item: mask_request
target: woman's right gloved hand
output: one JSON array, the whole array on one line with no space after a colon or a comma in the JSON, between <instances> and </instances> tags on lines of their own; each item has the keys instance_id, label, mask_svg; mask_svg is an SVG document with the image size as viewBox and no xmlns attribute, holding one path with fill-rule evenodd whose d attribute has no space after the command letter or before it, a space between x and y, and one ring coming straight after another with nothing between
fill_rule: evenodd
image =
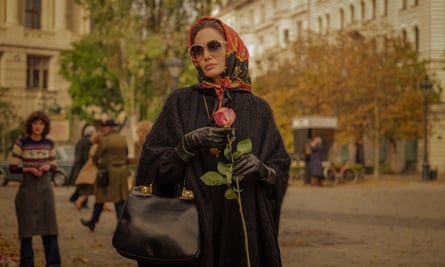
<instances>
[{"instance_id":1,"label":"woman's right gloved hand","mask_svg":"<svg viewBox=\"0 0 445 267\"><path fill-rule=\"evenodd\" d=\"M208 127L203 127L195 130L184 135L182 139L180 144L176 148L176 152L179 156L179 157L185 161L187 161L193 157L199 149L203 147L207 147L211 148L213 147L220 148L225 146L227 142L227 135L232 134L232 128Z\"/></svg>"}]
</instances>

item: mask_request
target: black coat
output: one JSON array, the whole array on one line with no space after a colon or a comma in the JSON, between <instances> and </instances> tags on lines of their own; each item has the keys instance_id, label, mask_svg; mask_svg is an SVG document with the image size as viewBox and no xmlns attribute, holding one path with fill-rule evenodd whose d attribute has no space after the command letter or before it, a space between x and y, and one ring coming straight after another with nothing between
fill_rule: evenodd
<instances>
[{"instance_id":1,"label":"black coat","mask_svg":"<svg viewBox=\"0 0 445 267\"><path fill-rule=\"evenodd\" d=\"M85 164L87 161L89 157L89 150L92 144L90 140L90 136L82 136L77 142L75 146L75 157L73 165L73 167L69 176L69 179L68 184L74 184L75 181L81 169Z\"/></svg>"},{"instance_id":2,"label":"black coat","mask_svg":"<svg viewBox=\"0 0 445 267\"><path fill-rule=\"evenodd\" d=\"M312 146L311 147L310 167L310 172L312 176L313 177L322 178L323 176L323 169L322 165L323 155L323 148L322 144L319 143L319 144Z\"/></svg>"},{"instance_id":3,"label":"black coat","mask_svg":"<svg viewBox=\"0 0 445 267\"><path fill-rule=\"evenodd\" d=\"M180 183L183 177L194 191L199 212L201 239L201 255L198 263L192 266L213 267L246 266L243 231L237 201L224 199L225 186L211 187L204 184L199 178L207 171L216 170L217 159L209 154L208 149L203 149L187 164L176 155L175 148L185 134L197 128L208 126L209 121L203 98L205 93L210 113L218 102L213 90L194 86L175 90L168 98L144 145L138 169L136 185L148 184L155 178L155 185L159 188ZM290 158L284 147L281 136L275 124L270 106L263 100L247 91L230 89L231 107L237 115L236 121L232 127L236 129L236 142L249 137L252 141L254 154L264 163L276 170L277 178L275 185L266 184L251 174L241 182L243 210L247 224L249 240L251 265L269 267L281 266L281 258L277 239L281 205L287 188ZM139 266L154 266L141 264Z\"/></svg>"}]
</instances>

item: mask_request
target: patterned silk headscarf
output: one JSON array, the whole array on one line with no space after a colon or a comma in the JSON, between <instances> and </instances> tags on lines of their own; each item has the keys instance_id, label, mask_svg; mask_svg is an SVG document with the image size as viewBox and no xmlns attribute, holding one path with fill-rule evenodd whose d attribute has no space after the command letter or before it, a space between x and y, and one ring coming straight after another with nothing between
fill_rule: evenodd
<instances>
[{"instance_id":1,"label":"patterned silk headscarf","mask_svg":"<svg viewBox=\"0 0 445 267\"><path fill-rule=\"evenodd\" d=\"M188 45L189 49L193 44L192 36L191 35L193 28L197 26L202 20L214 20L221 24L226 36L227 45L226 64L226 68L221 80L217 85L210 78L205 77L196 60L192 56L192 61L198 71L198 79L201 85L206 88L215 88L219 94L226 89L231 89L236 88L251 91L251 82L248 70L248 62L249 54L245 45L237 32L217 18L211 17L201 17L192 25L189 31Z\"/></svg>"}]
</instances>

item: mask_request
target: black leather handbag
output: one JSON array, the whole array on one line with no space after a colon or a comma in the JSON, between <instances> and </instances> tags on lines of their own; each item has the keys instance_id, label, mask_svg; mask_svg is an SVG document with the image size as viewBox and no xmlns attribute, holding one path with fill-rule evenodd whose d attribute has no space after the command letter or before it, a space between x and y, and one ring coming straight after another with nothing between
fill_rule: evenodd
<instances>
[{"instance_id":1,"label":"black leather handbag","mask_svg":"<svg viewBox=\"0 0 445 267\"><path fill-rule=\"evenodd\" d=\"M181 265L196 261L200 252L198 213L194 199L193 191L183 189L181 197L172 198L153 195L151 186L137 186L132 189L127 200L112 239L112 243L118 253L127 258L143 262L161 265Z\"/></svg>"},{"instance_id":2,"label":"black leather handbag","mask_svg":"<svg viewBox=\"0 0 445 267\"><path fill-rule=\"evenodd\" d=\"M102 168L98 168L96 182L99 187L107 187L109 184L109 174L107 169Z\"/></svg>"}]
</instances>

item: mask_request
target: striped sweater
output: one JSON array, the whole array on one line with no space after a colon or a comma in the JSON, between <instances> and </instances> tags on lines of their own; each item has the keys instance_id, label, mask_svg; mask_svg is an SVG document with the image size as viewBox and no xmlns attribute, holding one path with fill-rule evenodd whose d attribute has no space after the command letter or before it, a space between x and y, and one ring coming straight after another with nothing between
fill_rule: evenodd
<instances>
[{"instance_id":1,"label":"striped sweater","mask_svg":"<svg viewBox=\"0 0 445 267\"><path fill-rule=\"evenodd\" d=\"M51 139L43 138L38 141L32 140L29 136L24 138L18 139L13 148L12 157L9 168L11 172L16 173L21 173L24 167L33 167L37 168L48 163L51 167L50 171L55 171L57 167L56 166L56 155L55 144Z\"/></svg>"}]
</instances>

